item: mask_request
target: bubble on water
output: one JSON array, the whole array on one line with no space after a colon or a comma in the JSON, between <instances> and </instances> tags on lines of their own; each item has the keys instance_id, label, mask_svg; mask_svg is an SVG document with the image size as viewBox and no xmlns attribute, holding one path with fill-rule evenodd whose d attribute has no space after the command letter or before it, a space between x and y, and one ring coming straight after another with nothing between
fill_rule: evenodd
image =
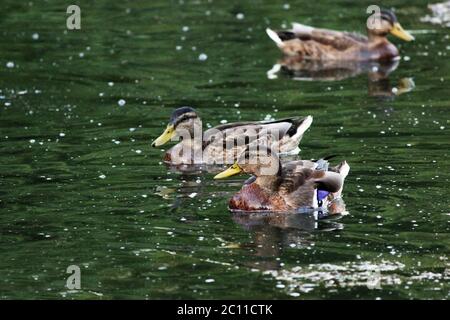
<instances>
[{"instance_id":1,"label":"bubble on water","mask_svg":"<svg viewBox=\"0 0 450 320\"><path fill-rule=\"evenodd\" d=\"M179 52L182 48L182 46L178 45L176 47L177 52L178 50Z\"/></svg>"},{"instance_id":2,"label":"bubble on water","mask_svg":"<svg viewBox=\"0 0 450 320\"><path fill-rule=\"evenodd\" d=\"M106 177L106 175L102 174L98 177L101 179L105 179Z\"/></svg>"},{"instance_id":3,"label":"bubble on water","mask_svg":"<svg viewBox=\"0 0 450 320\"><path fill-rule=\"evenodd\" d=\"M409 56L405 56L403 57L404 61L410 61L411 58Z\"/></svg>"},{"instance_id":4,"label":"bubble on water","mask_svg":"<svg viewBox=\"0 0 450 320\"><path fill-rule=\"evenodd\" d=\"M9 68L14 68L15 65L14 62L10 61L6 63L6 67Z\"/></svg>"},{"instance_id":5,"label":"bubble on water","mask_svg":"<svg viewBox=\"0 0 450 320\"><path fill-rule=\"evenodd\" d=\"M39 34L37 33L33 33L32 36L33 41L34 40L38 40L39 38Z\"/></svg>"},{"instance_id":6,"label":"bubble on water","mask_svg":"<svg viewBox=\"0 0 450 320\"><path fill-rule=\"evenodd\" d=\"M142 150L137 150L135 151L137 154L141 154L142 152Z\"/></svg>"},{"instance_id":7,"label":"bubble on water","mask_svg":"<svg viewBox=\"0 0 450 320\"><path fill-rule=\"evenodd\" d=\"M80 52L79 55L80 58L83 58L85 54L83 53L85 52Z\"/></svg>"},{"instance_id":8,"label":"bubble on water","mask_svg":"<svg viewBox=\"0 0 450 320\"><path fill-rule=\"evenodd\" d=\"M183 26L182 29L183 32L185 32L189 31L189 27L187 26Z\"/></svg>"},{"instance_id":9,"label":"bubble on water","mask_svg":"<svg viewBox=\"0 0 450 320\"><path fill-rule=\"evenodd\" d=\"M245 17L246 16L242 13L238 13L237 12L236 17L238 20L243 20Z\"/></svg>"},{"instance_id":10,"label":"bubble on water","mask_svg":"<svg viewBox=\"0 0 450 320\"><path fill-rule=\"evenodd\" d=\"M283 3L283 9L288 10L290 9L290 4L289 3L285 3L284 5Z\"/></svg>"},{"instance_id":11,"label":"bubble on water","mask_svg":"<svg viewBox=\"0 0 450 320\"><path fill-rule=\"evenodd\" d=\"M118 105L120 106L124 106L126 103L127 102L123 99L121 99L118 101Z\"/></svg>"},{"instance_id":12,"label":"bubble on water","mask_svg":"<svg viewBox=\"0 0 450 320\"><path fill-rule=\"evenodd\" d=\"M35 139L31 139L28 141L32 144L33 144L37 141Z\"/></svg>"},{"instance_id":13,"label":"bubble on water","mask_svg":"<svg viewBox=\"0 0 450 320\"><path fill-rule=\"evenodd\" d=\"M205 279L205 283L211 283L215 282L215 280L211 278L209 279Z\"/></svg>"},{"instance_id":14,"label":"bubble on water","mask_svg":"<svg viewBox=\"0 0 450 320\"><path fill-rule=\"evenodd\" d=\"M208 57L205 53L201 53L198 57L199 60L201 61L205 61L209 58Z\"/></svg>"},{"instance_id":15,"label":"bubble on water","mask_svg":"<svg viewBox=\"0 0 450 320\"><path fill-rule=\"evenodd\" d=\"M60 137L64 137L65 135L66 134L62 132L60 133L59 134Z\"/></svg>"},{"instance_id":16,"label":"bubble on water","mask_svg":"<svg viewBox=\"0 0 450 320\"><path fill-rule=\"evenodd\" d=\"M194 192L195 193L192 193L188 195L190 198L193 198L198 194Z\"/></svg>"},{"instance_id":17,"label":"bubble on water","mask_svg":"<svg viewBox=\"0 0 450 320\"><path fill-rule=\"evenodd\" d=\"M224 119L219 122L222 124L226 124L227 122L228 121Z\"/></svg>"},{"instance_id":18,"label":"bubble on water","mask_svg":"<svg viewBox=\"0 0 450 320\"><path fill-rule=\"evenodd\" d=\"M112 87L113 85L114 87L114 82L108 82L108 86Z\"/></svg>"}]
</instances>

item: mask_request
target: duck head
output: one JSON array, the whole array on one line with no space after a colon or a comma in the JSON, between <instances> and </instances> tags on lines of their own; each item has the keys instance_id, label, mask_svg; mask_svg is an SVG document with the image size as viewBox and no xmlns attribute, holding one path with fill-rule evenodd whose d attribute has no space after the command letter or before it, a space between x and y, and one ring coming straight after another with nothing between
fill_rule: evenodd
<instances>
[{"instance_id":1,"label":"duck head","mask_svg":"<svg viewBox=\"0 0 450 320\"><path fill-rule=\"evenodd\" d=\"M415 39L410 33L403 29L403 28L398 21L396 15L391 10L381 9L379 19L373 26L368 28L368 32L369 38L382 37L386 37L389 33L405 41L411 41ZM379 17L375 16L373 17L376 19Z\"/></svg>"},{"instance_id":2,"label":"duck head","mask_svg":"<svg viewBox=\"0 0 450 320\"><path fill-rule=\"evenodd\" d=\"M281 164L278 155L268 147L254 143L248 146L239 156L236 162L230 167L224 171L216 175L213 179L222 179L242 173L245 173L253 175L257 177L264 176L276 176L280 174L281 170Z\"/></svg>"},{"instance_id":3,"label":"duck head","mask_svg":"<svg viewBox=\"0 0 450 320\"><path fill-rule=\"evenodd\" d=\"M172 139L180 136L185 137L186 133L193 137L195 127L200 126L201 128L201 121L196 112L193 108L189 107L182 107L173 111L168 124L164 132L156 139L152 142L152 147L158 147L163 145ZM180 134L181 131L184 134Z\"/></svg>"}]
</instances>

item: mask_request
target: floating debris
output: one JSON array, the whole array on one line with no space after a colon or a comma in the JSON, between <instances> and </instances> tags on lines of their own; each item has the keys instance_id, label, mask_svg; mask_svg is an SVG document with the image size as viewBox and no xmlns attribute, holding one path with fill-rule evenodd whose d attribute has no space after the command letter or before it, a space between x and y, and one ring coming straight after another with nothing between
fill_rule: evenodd
<instances>
[{"instance_id":1,"label":"floating debris","mask_svg":"<svg viewBox=\"0 0 450 320\"><path fill-rule=\"evenodd\" d=\"M118 105L120 106L124 106L126 103L127 102L123 99L121 99L118 101Z\"/></svg>"},{"instance_id":2,"label":"floating debris","mask_svg":"<svg viewBox=\"0 0 450 320\"><path fill-rule=\"evenodd\" d=\"M432 15L427 15L420 20L423 22L429 22L429 23L442 25L448 27L450 27L450 1L445 2L433 4L428 5L428 8L432 11Z\"/></svg>"},{"instance_id":3,"label":"floating debris","mask_svg":"<svg viewBox=\"0 0 450 320\"><path fill-rule=\"evenodd\" d=\"M284 284L287 294L295 297L300 295L300 292L307 293L320 286L324 286L328 288L337 288L365 286L370 289L374 288L378 288L382 285L397 285L402 283L401 277L397 274L392 272L404 269L405 265L398 262L383 261L379 263L366 262L355 263L347 262L341 265L327 264L314 264L304 267L295 267L290 270L273 270L265 271L264 274L273 276L277 280Z\"/></svg>"}]
</instances>

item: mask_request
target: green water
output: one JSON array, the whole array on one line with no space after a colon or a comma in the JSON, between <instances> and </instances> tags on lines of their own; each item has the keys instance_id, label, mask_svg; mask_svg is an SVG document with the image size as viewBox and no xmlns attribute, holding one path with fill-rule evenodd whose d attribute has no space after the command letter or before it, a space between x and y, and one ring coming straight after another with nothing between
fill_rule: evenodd
<instances>
[{"instance_id":1,"label":"green water","mask_svg":"<svg viewBox=\"0 0 450 320\"><path fill-rule=\"evenodd\" d=\"M105 299L217 298L316 298L449 299L450 284L449 239L450 119L450 30L419 21L428 12L424 1L391 1L403 26L417 37L413 44L394 40L404 57L388 79L372 82L366 72L336 81L296 81L286 72L280 72L275 80L265 74L282 57L263 30L268 26L276 28L293 21L331 28L364 31L366 1L276 1L95 1L81 1L81 31L66 31L66 1L22 1L3 0L0 15L0 198L0 299ZM314 123L302 142L301 157L308 159L336 153L352 166L343 191L349 214L337 220L315 222L308 216L268 217L232 216L227 210L227 202L246 177L214 182L211 173L181 174L161 164L163 152L149 147L152 140L162 132L173 109L183 105L195 106L205 124L275 118L313 114ZM81 267L81 290L73 291L65 288L69 264ZM391 93L406 78L412 78L416 87L397 96ZM205 61L198 60L201 54L208 55ZM381 279L378 284L371 285L372 279Z\"/></svg>"}]
</instances>

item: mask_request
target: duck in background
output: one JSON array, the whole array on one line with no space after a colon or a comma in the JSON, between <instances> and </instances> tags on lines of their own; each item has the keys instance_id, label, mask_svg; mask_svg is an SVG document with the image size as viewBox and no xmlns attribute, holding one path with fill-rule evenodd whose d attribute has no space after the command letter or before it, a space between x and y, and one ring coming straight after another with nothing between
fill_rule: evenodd
<instances>
[{"instance_id":1,"label":"duck in background","mask_svg":"<svg viewBox=\"0 0 450 320\"><path fill-rule=\"evenodd\" d=\"M164 162L174 165L189 164L206 164L210 165L219 164L233 164L238 156L252 141L263 140L280 153L285 154L297 154L300 150L298 146L305 132L311 125L313 120L312 116L287 118L273 121L261 122L239 122L220 125L202 132L202 122L196 111L190 107L182 107L173 111L165 131L152 143L152 147L159 147L176 138L181 137L181 141L166 152L164 156Z\"/></svg>"},{"instance_id":2,"label":"duck in background","mask_svg":"<svg viewBox=\"0 0 450 320\"><path fill-rule=\"evenodd\" d=\"M214 179L221 179L242 173L252 174L254 178L247 181L240 191L233 196L229 202L229 209L234 212L238 211L249 212L266 212L298 212L308 208L329 208L336 213L340 211L338 207L344 207L341 196L345 179L351 169L345 160L335 167L330 167L326 158L315 161L301 160L287 162L282 164L277 154L268 147L253 144L248 146L231 167L215 176Z\"/></svg>"},{"instance_id":3,"label":"duck in background","mask_svg":"<svg viewBox=\"0 0 450 320\"><path fill-rule=\"evenodd\" d=\"M391 34L405 41L411 41L415 39L409 32L405 31L398 21L396 16L393 11L382 9L379 18L379 23L374 23L372 28L367 28L367 36L355 33L337 31L333 30L317 28L297 23L292 24L292 30L275 31L268 28L266 31L268 35L285 54L291 56L300 56L305 59L314 60L356 60L360 61L379 60L388 60L398 58L399 52L395 45L389 42L386 35Z\"/></svg>"}]
</instances>

